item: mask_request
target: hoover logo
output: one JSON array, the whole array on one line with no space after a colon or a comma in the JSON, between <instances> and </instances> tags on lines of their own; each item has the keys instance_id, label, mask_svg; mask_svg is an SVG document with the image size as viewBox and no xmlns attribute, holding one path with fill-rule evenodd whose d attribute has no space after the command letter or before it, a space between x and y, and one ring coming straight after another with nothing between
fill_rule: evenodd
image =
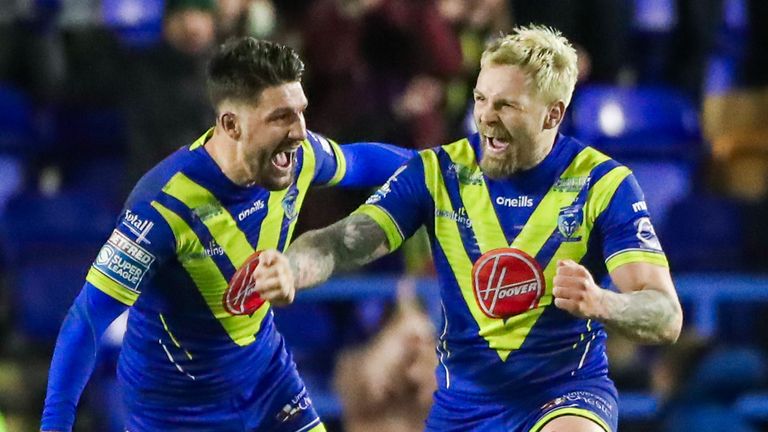
<instances>
[{"instance_id":1,"label":"hoover logo","mask_svg":"<svg viewBox=\"0 0 768 432\"><path fill-rule=\"evenodd\" d=\"M489 251L482 255L474 265L472 271L473 290L478 304L485 315L492 318L507 318L524 312L536 308L545 288L545 281L542 270L536 261L523 251L513 248L502 248Z\"/></svg>"}]
</instances>

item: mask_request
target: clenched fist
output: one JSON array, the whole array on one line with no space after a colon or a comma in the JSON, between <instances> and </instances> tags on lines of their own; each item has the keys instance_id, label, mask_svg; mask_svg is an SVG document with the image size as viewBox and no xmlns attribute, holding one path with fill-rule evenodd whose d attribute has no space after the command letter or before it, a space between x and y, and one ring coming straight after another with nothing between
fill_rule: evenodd
<instances>
[{"instance_id":1,"label":"clenched fist","mask_svg":"<svg viewBox=\"0 0 768 432\"><path fill-rule=\"evenodd\" d=\"M572 260L560 260L553 281L553 293L555 306L580 318L599 319L604 316L603 305L603 298L607 292L597 285L589 271L583 266Z\"/></svg>"},{"instance_id":2,"label":"clenched fist","mask_svg":"<svg viewBox=\"0 0 768 432\"><path fill-rule=\"evenodd\" d=\"M274 305L285 305L293 302L295 295L295 290L294 277L287 257L281 253L275 250L264 250L259 256L259 264L253 272L250 279L253 283L254 291L258 292L262 299L268 301Z\"/></svg>"}]
</instances>

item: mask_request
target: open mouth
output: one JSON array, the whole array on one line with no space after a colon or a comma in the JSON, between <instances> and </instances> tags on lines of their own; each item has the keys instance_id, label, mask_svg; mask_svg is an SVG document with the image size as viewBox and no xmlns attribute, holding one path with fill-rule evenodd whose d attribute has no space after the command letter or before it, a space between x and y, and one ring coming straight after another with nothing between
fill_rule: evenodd
<instances>
[{"instance_id":1,"label":"open mouth","mask_svg":"<svg viewBox=\"0 0 768 432\"><path fill-rule=\"evenodd\" d=\"M501 137L483 136L485 147L489 152L494 153L502 153L508 148L510 144L509 140L505 137Z\"/></svg>"},{"instance_id":2,"label":"open mouth","mask_svg":"<svg viewBox=\"0 0 768 432\"><path fill-rule=\"evenodd\" d=\"M284 171L290 170L292 166L295 159L297 148L290 149L276 152L271 159L271 164L279 170Z\"/></svg>"}]
</instances>

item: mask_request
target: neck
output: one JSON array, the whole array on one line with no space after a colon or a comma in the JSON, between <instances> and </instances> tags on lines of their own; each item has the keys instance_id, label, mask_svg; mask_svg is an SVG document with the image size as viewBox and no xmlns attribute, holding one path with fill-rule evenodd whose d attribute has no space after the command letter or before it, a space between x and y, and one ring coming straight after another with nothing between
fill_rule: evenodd
<instances>
[{"instance_id":1,"label":"neck","mask_svg":"<svg viewBox=\"0 0 768 432\"><path fill-rule=\"evenodd\" d=\"M240 186L251 186L254 182L254 176L249 171L245 163L239 156L237 150L239 145L223 132L217 126L212 137L204 145L205 149L227 178L234 183Z\"/></svg>"}]
</instances>

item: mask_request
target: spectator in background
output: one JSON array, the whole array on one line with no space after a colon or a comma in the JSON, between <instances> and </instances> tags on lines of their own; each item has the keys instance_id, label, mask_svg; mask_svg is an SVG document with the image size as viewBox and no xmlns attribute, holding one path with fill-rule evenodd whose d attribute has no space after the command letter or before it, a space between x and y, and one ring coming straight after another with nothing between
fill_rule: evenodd
<instances>
[{"instance_id":1,"label":"spectator in background","mask_svg":"<svg viewBox=\"0 0 768 432\"><path fill-rule=\"evenodd\" d=\"M139 53L130 62L128 90L125 99L129 144L128 185L133 185L140 175L178 148L179 143L193 142L198 136L200 131L212 126L215 117L210 105L206 91L205 65L207 56L214 44L216 35L215 16L216 9L214 0L168 0L163 27L163 41L157 46L144 53Z\"/></svg>"},{"instance_id":2,"label":"spectator in background","mask_svg":"<svg viewBox=\"0 0 768 432\"><path fill-rule=\"evenodd\" d=\"M406 280L398 286L398 296L394 311L373 341L361 347L349 350L341 354L336 367L335 382L344 410L343 426L347 432L414 432L423 430L436 385L433 371L437 364L434 354L435 338L434 327L415 297L412 284Z\"/></svg>"},{"instance_id":3,"label":"spectator in background","mask_svg":"<svg viewBox=\"0 0 768 432\"><path fill-rule=\"evenodd\" d=\"M308 90L316 107L314 115L310 114L310 120L348 140L373 135L385 140L419 148L430 146L445 139L446 127L442 112L444 80L461 72L461 48L454 31L438 11L437 0L318 0L308 9L303 27L305 49L309 68L313 71ZM349 103L354 103L356 109L348 110Z\"/></svg>"}]
</instances>

